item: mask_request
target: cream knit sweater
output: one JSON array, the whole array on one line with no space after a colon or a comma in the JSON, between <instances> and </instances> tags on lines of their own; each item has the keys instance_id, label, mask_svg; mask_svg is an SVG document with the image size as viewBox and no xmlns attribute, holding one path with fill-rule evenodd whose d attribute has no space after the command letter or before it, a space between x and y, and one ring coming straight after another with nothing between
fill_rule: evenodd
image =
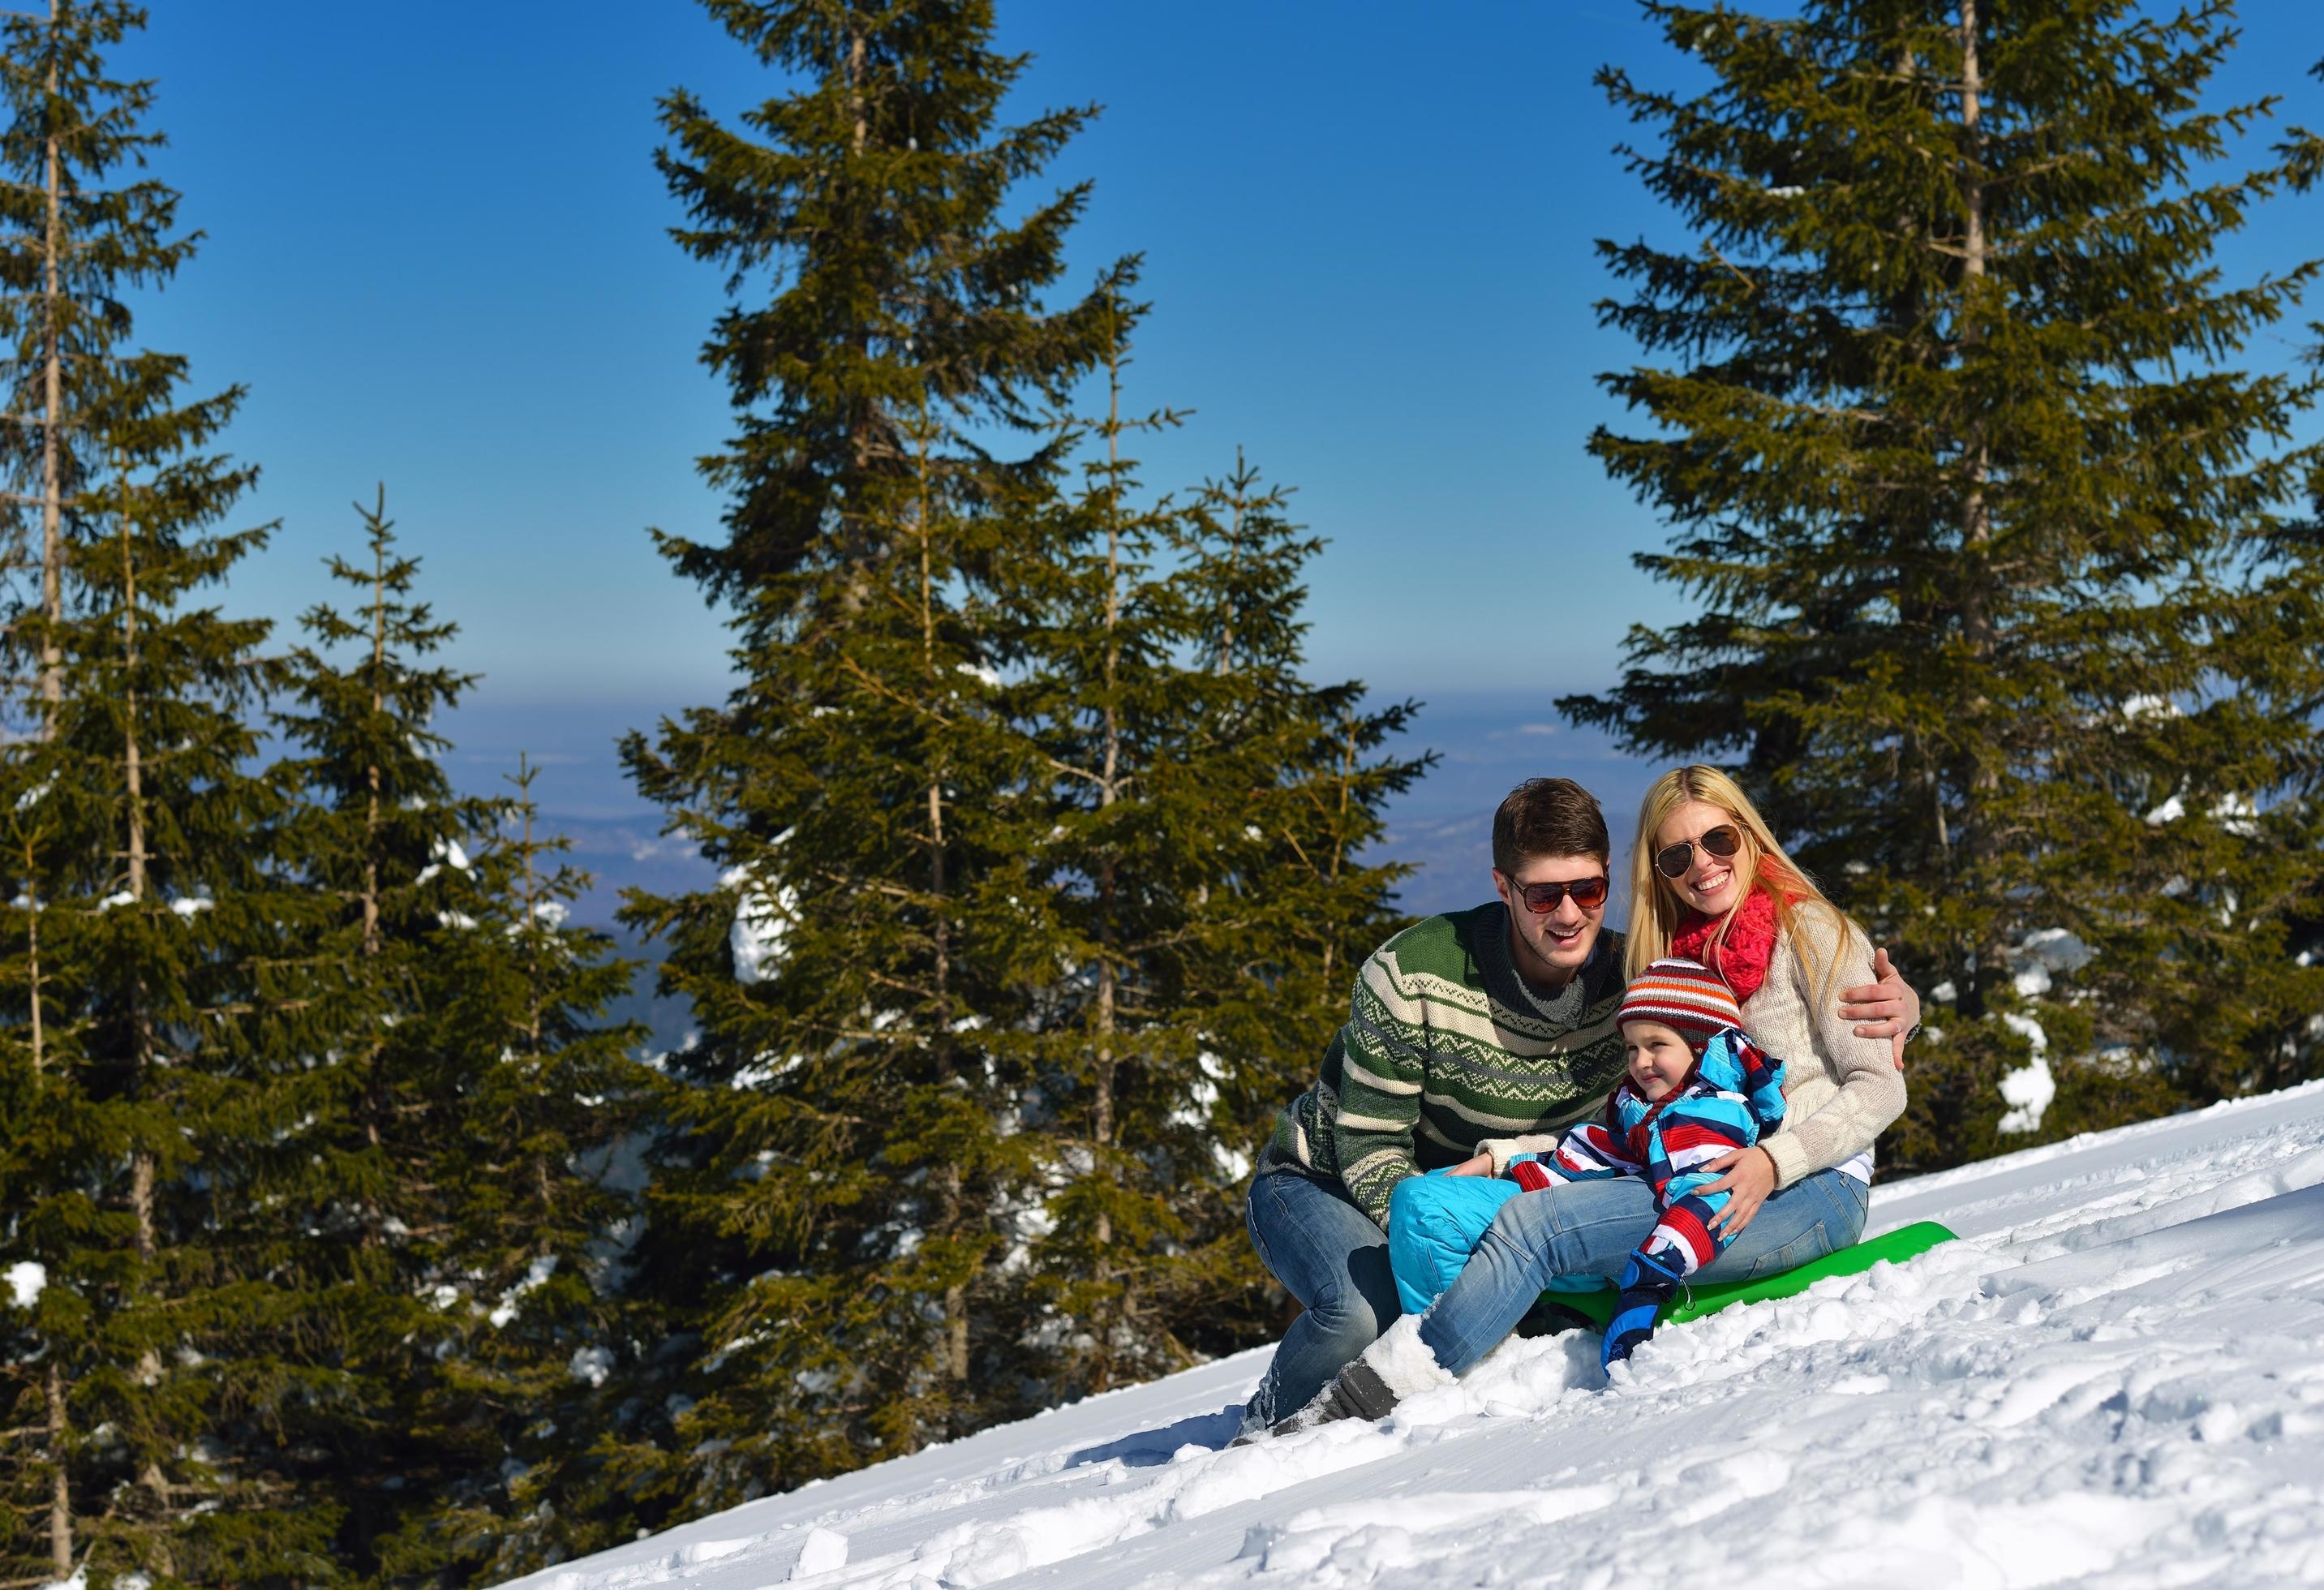
<instances>
[{"instance_id":1,"label":"cream knit sweater","mask_svg":"<svg viewBox=\"0 0 2324 1590\"><path fill-rule=\"evenodd\" d=\"M1795 913L1792 931L1778 935L1764 985L1741 1007L1747 1035L1785 1065L1785 1116L1778 1131L1759 1140L1776 1169L1778 1188L1789 1186L1809 1174L1840 1164L1866 1149L1904 1111L1906 1096L1904 1077L1894 1064L1890 1040L1858 1038L1837 1008L1839 990L1873 982L1870 946L1859 929L1831 909L1811 901Z\"/></svg>"}]
</instances>

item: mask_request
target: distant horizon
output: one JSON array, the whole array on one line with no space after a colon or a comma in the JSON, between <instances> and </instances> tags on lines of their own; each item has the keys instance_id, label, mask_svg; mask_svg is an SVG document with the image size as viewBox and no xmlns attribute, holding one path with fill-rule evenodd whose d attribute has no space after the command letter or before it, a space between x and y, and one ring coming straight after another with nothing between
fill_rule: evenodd
<instances>
[{"instance_id":1,"label":"distant horizon","mask_svg":"<svg viewBox=\"0 0 2324 1590\"><path fill-rule=\"evenodd\" d=\"M1623 755L1600 730L1557 726L1551 733L1527 732L1555 718L1545 699L1487 690L1438 693L1406 735L1383 753L1439 753L1442 759L1415 787L1388 804L1387 833L1367 859L1408 861L1420 869L1398 887L1398 909L1416 915L1472 905L1489 898L1489 818L1501 796L1524 778L1545 774L1572 776L1600 798L1614 842L1616 875L1627 864L1629 824L1651 772L1646 762ZM576 920L607 926L620 887L704 887L713 874L687 842L659 836L660 812L638 797L620 766L614 738L624 730L651 728L651 714L632 716L626 703L491 704L479 698L444 716L435 727L453 744L444 763L456 788L474 795L506 794L521 751L542 771L533 790L545 824L573 840L575 862L598 875Z\"/></svg>"}]
</instances>

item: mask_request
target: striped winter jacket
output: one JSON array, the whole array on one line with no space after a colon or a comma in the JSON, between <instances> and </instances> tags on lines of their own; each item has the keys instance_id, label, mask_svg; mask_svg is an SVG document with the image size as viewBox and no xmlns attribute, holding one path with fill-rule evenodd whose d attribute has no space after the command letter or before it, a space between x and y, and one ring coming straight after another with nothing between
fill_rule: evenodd
<instances>
[{"instance_id":1,"label":"striped winter jacket","mask_svg":"<svg viewBox=\"0 0 2324 1590\"><path fill-rule=\"evenodd\" d=\"M1651 1105L1626 1079L1609 1100L1603 1119L1572 1127L1551 1153L1512 1157L1509 1175L1526 1188L1537 1189L1563 1182L1631 1175L1643 1177L1654 1190L1660 1220L1636 1253L1669 1274L1691 1275L1725 1247L1728 1236L1714 1235L1709 1223L1730 1196L1724 1192L1705 1196L1698 1190L1720 1176L1700 1167L1755 1142L1782 1123L1784 1066L1731 1027L1713 1037L1682 1086Z\"/></svg>"}]
</instances>

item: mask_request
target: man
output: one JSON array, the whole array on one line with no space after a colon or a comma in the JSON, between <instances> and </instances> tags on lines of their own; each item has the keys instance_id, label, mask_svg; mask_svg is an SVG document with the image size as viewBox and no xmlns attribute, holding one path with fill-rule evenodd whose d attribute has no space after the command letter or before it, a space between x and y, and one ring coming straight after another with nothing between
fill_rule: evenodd
<instances>
[{"instance_id":1,"label":"man","mask_svg":"<svg viewBox=\"0 0 2324 1590\"><path fill-rule=\"evenodd\" d=\"M1445 1166L1477 1170L1489 1140L1554 1131L1596 1110L1621 1075L1624 1056L1614 1020L1624 993L1621 935L1603 929L1611 845L1598 801L1571 779L1528 780L1500 803L1492 825L1494 901L1425 920L1398 933L1366 960L1357 977L1350 1018L1327 1048L1318 1082L1284 1108L1247 1196L1247 1225L1261 1262L1304 1305L1250 1403L1249 1424L1260 1428L1299 1409L1399 1315L1384 1234L1394 1186L1406 1177ZM1900 1044L1919 1002L1880 956L1880 984L1842 991L1841 1008L1863 1036L1893 1037Z\"/></svg>"}]
</instances>

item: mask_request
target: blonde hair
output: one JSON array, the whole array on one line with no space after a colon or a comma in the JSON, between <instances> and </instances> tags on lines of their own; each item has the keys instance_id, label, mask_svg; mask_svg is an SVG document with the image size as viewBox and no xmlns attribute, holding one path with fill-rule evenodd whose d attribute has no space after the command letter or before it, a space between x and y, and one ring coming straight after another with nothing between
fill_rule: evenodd
<instances>
[{"instance_id":1,"label":"blonde hair","mask_svg":"<svg viewBox=\"0 0 2324 1590\"><path fill-rule=\"evenodd\" d=\"M1827 914L1835 925L1849 923L1805 872L1786 855L1753 802L1732 779L1716 768L1697 764L1670 770L1650 785L1643 800L1631 858L1631 901L1625 957L1626 977L1636 980L1652 962L1667 955L1688 911L1671 882L1661 877L1653 864L1660 827L1676 809L1694 800L1721 809L1735 823L1744 841L1735 864L1741 884L1713 942L1723 943L1729 927L1751 889L1765 884L1773 901L1777 929L1801 957L1820 1005L1829 1002L1827 984L1838 968L1838 956L1822 966L1811 938L1794 929L1807 911Z\"/></svg>"}]
</instances>

